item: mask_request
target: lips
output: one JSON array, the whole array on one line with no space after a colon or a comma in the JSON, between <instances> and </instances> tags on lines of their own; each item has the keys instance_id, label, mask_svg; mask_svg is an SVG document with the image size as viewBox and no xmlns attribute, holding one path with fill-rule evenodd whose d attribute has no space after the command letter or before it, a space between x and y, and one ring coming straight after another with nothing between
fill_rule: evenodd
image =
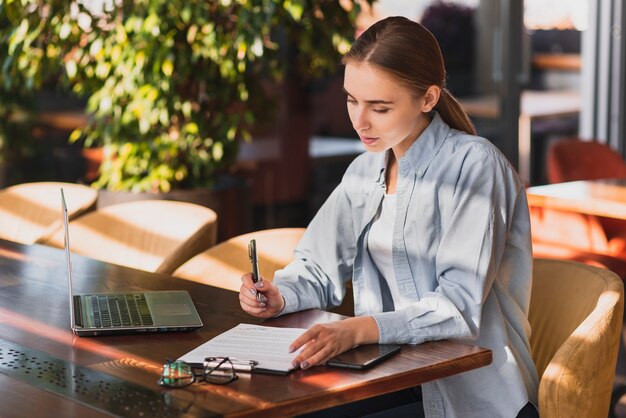
<instances>
[{"instance_id":1,"label":"lips","mask_svg":"<svg viewBox=\"0 0 626 418\"><path fill-rule=\"evenodd\" d=\"M360 140L366 145L371 145L375 143L378 139L379 138L373 137L364 137L360 136Z\"/></svg>"}]
</instances>

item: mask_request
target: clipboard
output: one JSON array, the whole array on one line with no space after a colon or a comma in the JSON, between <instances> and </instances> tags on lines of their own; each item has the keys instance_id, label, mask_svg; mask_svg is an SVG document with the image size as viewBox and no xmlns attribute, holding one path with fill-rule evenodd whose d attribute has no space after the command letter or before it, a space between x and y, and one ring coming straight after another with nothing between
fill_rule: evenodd
<instances>
[{"instance_id":1,"label":"clipboard","mask_svg":"<svg viewBox=\"0 0 626 418\"><path fill-rule=\"evenodd\" d=\"M288 349L291 343L307 329L296 328L284 328L247 324L239 324L239 325L215 337L182 356L178 360L184 361L195 368L203 368L205 360L211 357L229 358L233 364L234 370L244 372L283 375L287 375L294 370L293 361L299 352L290 353Z\"/></svg>"},{"instance_id":2,"label":"clipboard","mask_svg":"<svg viewBox=\"0 0 626 418\"><path fill-rule=\"evenodd\" d=\"M244 360L228 357L232 364L235 372L252 373L279 375L287 375L296 369L294 368L287 370L268 369L268 368L259 367L258 361L252 360ZM194 369L201 369L207 367L214 367L218 365L223 357L207 357L203 363L187 363ZM228 370L230 366L221 366L216 369L219 370Z\"/></svg>"},{"instance_id":3,"label":"clipboard","mask_svg":"<svg viewBox=\"0 0 626 418\"><path fill-rule=\"evenodd\" d=\"M230 363L235 371L242 372L252 372L258 366L258 362L254 360L242 360L234 358L229 357ZM227 370L231 367L225 365L221 357L206 357L203 364L204 367L217 368L217 370Z\"/></svg>"}]
</instances>

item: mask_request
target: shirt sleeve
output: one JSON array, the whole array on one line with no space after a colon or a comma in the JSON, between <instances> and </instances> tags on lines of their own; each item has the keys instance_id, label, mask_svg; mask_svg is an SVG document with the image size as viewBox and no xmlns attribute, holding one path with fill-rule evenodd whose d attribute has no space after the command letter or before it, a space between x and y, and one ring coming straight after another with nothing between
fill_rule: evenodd
<instances>
[{"instance_id":1,"label":"shirt sleeve","mask_svg":"<svg viewBox=\"0 0 626 418\"><path fill-rule=\"evenodd\" d=\"M353 263L356 252L356 236L353 219L349 214L351 213L349 196L346 192L343 180L328 198L312 220L296 248L294 260L283 269L275 273L274 282L279 288L285 300L285 307L281 314L316 308L324 309L340 305L346 292L345 282L351 280Z\"/></svg>"},{"instance_id":2,"label":"shirt sleeve","mask_svg":"<svg viewBox=\"0 0 626 418\"><path fill-rule=\"evenodd\" d=\"M525 204L523 185L516 174L502 158L489 154L480 153L472 159L466 157L450 198L442 209L442 234L436 253L437 286L434 291L422 294L420 300L403 309L373 315L379 326L381 343L411 343L416 344L429 340L456 338L476 339L479 333L483 305L493 285L507 242L508 235L514 212L520 204Z\"/></svg>"}]
</instances>

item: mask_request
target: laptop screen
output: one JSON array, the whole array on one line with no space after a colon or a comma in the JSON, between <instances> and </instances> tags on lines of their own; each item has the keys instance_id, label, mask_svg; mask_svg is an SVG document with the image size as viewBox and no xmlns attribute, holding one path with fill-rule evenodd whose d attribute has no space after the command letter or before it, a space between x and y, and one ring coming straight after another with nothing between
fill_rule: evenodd
<instances>
[{"instance_id":1,"label":"laptop screen","mask_svg":"<svg viewBox=\"0 0 626 418\"><path fill-rule=\"evenodd\" d=\"M69 225L68 212L63 190L61 187L62 210L64 229L64 246L66 258L68 280L69 294L70 316L70 321L71 329L74 330L75 328L75 321L74 302L72 280L72 272L70 251L69 234Z\"/></svg>"}]
</instances>

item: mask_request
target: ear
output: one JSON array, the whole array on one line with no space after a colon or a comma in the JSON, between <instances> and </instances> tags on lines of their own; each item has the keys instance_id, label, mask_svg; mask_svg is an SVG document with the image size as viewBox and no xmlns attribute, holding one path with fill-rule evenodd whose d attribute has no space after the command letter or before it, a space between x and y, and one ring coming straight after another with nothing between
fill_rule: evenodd
<instances>
[{"instance_id":1,"label":"ear","mask_svg":"<svg viewBox=\"0 0 626 418\"><path fill-rule=\"evenodd\" d=\"M424 95L424 103L422 108L422 112L427 113L433 110L437 104L440 98L441 92L441 88L435 85L431 85L426 91Z\"/></svg>"}]
</instances>

